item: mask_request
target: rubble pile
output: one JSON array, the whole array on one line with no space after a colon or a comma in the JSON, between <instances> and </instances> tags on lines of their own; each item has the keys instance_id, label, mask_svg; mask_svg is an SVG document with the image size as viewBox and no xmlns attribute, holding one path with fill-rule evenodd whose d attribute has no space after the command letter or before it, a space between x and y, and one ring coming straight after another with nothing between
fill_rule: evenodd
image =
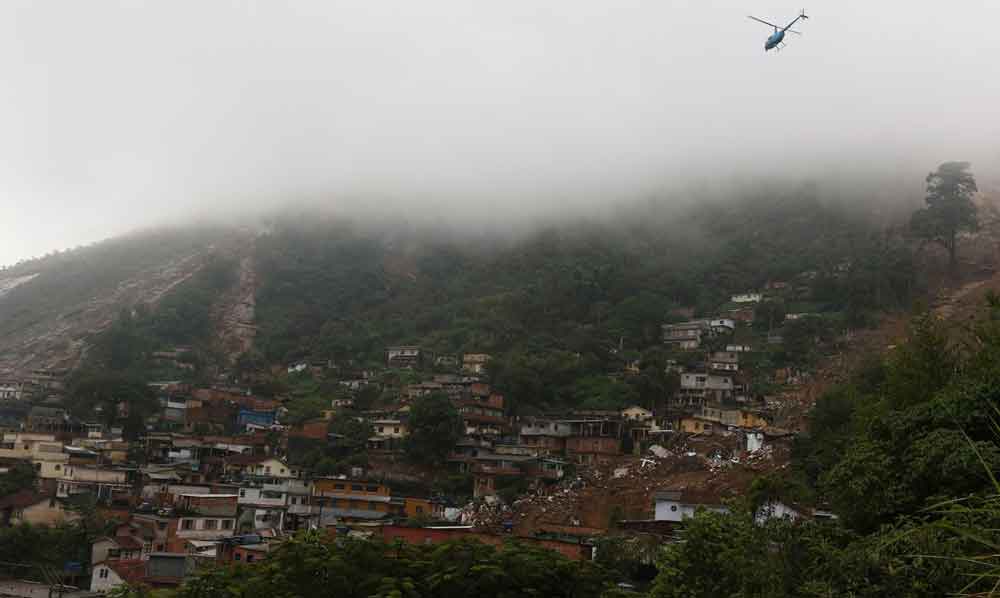
<instances>
[{"instance_id":1,"label":"rubble pile","mask_svg":"<svg viewBox=\"0 0 1000 598\"><path fill-rule=\"evenodd\" d=\"M502 529L505 522L510 519L511 509L498 499L491 500L475 501L464 506L460 511L457 522L463 525L470 525L478 529L484 529L495 531Z\"/></svg>"}]
</instances>

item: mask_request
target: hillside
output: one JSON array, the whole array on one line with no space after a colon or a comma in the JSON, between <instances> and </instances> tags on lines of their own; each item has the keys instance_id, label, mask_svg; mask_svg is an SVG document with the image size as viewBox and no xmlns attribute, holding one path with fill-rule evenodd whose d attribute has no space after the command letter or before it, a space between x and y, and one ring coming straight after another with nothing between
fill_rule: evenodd
<instances>
[{"instance_id":1,"label":"hillside","mask_svg":"<svg viewBox=\"0 0 1000 598\"><path fill-rule=\"evenodd\" d=\"M122 310L140 305L155 306L201 269L220 237L219 231L193 227L189 229L146 231L30 261L0 271L0 371L26 372L33 369L62 370L74 368L94 336L110 327Z\"/></svg>"},{"instance_id":2,"label":"hillside","mask_svg":"<svg viewBox=\"0 0 1000 598\"><path fill-rule=\"evenodd\" d=\"M304 360L375 365L382 363L385 346L413 343L436 355L482 352L494 355L493 378L502 386L528 396L535 407L579 404L583 395L610 395L593 403L610 407L635 397L624 387L610 388L602 374L620 370L626 360L642 359L661 344L661 324L691 315L708 316L728 308L729 296L779 283L787 289L774 296L782 311L822 314L822 335L831 337L871 321L874 314L906 305L921 287L906 240L879 228L862 197L830 202L809 186L748 192L741 196L685 202L652 201L624 204L617 216L602 220L572 219L531 230L480 235L399 224L371 224L314 212L270 218L261 230L208 228L140 233L19 265L0 274L0 372L76 368L92 346L91 365L107 366L112 352L134 355L116 367L131 369L148 378L191 377L187 366L164 369L153 364L152 353L194 348L197 376L215 376L238 364L242 373L261 372L269 366ZM803 352L778 351L773 367L807 358Z\"/></svg>"},{"instance_id":3,"label":"hillside","mask_svg":"<svg viewBox=\"0 0 1000 598\"><path fill-rule=\"evenodd\" d=\"M573 222L537 231L513 241L495 238L477 242L436 237L412 230L368 229L339 222L282 220L258 244L260 349L270 361L288 361L306 357L341 359L362 356L378 362L386 344L417 344L436 353L532 351L563 349L581 352L623 343L626 348L640 349L659 342L659 326L672 309L693 307L695 315L708 315L724 305L731 294L762 288L769 281L792 281L805 273L816 277L802 297L804 303L860 321L866 313L902 305L915 290L913 268L899 238L883 235L857 211L819 201L807 191L696 204L683 210L656 203L635 207L611 222Z\"/></svg>"}]
</instances>

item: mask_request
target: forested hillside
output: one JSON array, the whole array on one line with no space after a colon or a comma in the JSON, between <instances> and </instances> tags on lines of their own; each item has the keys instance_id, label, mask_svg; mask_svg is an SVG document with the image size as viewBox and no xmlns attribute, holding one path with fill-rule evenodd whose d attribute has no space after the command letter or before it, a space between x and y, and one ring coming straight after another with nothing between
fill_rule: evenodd
<instances>
[{"instance_id":1,"label":"forested hillside","mask_svg":"<svg viewBox=\"0 0 1000 598\"><path fill-rule=\"evenodd\" d=\"M611 221L568 221L516 237L462 238L388 226L381 228L313 218L281 218L257 244L260 284L258 295L258 349L269 363L306 359L381 363L386 345L415 344L436 354L470 352L492 353L494 376L529 362L546 377L563 372L568 381L620 367L623 358L640 359L644 351L661 343L661 323L683 319L683 308L693 309L696 316L712 316L727 303L731 294L760 289L770 282L783 282L790 290L780 310L821 313L830 336L867 323L873 313L906 305L920 287L909 247L899 234L877 228L863 211L842 204L820 201L809 187L694 203L684 207L653 201L630 205ZM569 395L548 388L531 394Z\"/></svg>"}]
</instances>

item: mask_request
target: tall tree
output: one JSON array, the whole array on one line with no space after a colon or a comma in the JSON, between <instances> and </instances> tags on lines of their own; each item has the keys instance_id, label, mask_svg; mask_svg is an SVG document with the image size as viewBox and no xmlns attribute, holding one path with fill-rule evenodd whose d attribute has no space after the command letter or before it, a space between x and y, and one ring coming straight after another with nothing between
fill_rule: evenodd
<instances>
[{"instance_id":1,"label":"tall tree","mask_svg":"<svg viewBox=\"0 0 1000 598\"><path fill-rule=\"evenodd\" d=\"M928 241L941 244L949 252L949 263L953 273L957 266L957 241L958 233L964 230L977 230L978 220L975 206L972 202L972 196L978 190L974 176L969 170L970 166L969 162L947 162L940 165L936 171L928 174L926 180L927 186L926 207L914 213L911 219L911 227L916 234Z\"/></svg>"},{"instance_id":2,"label":"tall tree","mask_svg":"<svg viewBox=\"0 0 1000 598\"><path fill-rule=\"evenodd\" d=\"M414 403L409 420L409 436L406 441L405 449L408 457L415 461L427 463L442 462L460 437L462 425L460 417L447 395L436 393L422 397Z\"/></svg>"}]
</instances>

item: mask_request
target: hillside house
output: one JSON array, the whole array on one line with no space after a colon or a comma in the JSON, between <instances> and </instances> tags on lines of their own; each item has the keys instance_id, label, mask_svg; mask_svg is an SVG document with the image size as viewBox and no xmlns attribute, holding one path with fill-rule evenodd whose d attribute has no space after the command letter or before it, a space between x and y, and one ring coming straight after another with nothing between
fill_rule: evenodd
<instances>
[{"instance_id":1,"label":"hillside house","mask_svg":"<svg viewBox=\"0 0 1000 598\"><path fill-rule=\"evenodd\" d=\"M405 506L399 501L394 502L388 486L375 482L330 478L318 478L313 481L312 503L320 513L320 517L324 513L343 521L375 521L405 512Z\"/></svg>"},{"instance_id":2,"label":"hillside house","mask_svg":"<svg viewBox=\"0 0 1000 598\"><path fill-rule=\"evenodd\" d=\"M666 345L677 348L681 350L695 350L699 348L703 337L707 337L713 334L711 326L707 320L696 320L677 324L662 324L663 341Z\"/></svg>"},{"instance_id":3,"label":"hillside house","mask_svg":"<svg viewBox=\"0 0 1000 598\"><path fill-rule=\"evenodd\" d=\"M640 406L633 405L623 410L621 414L622 418L627 421L638 422L644 422L653 418L653 412Z\"/></svg>"},{"instance_id":4,"label":"hillside house","mask_svg":"<svg viewBox=\"0 0 1000 598\"><path fill-rule=\"evenodd\" d=\"M622 421L616 418L604 417L581 417L583 418L561 420L570 425L570 435L566 439L566 457L580 464L595 464L609 462L611 458L621 454Z\"/></svg>"},{"instance_id":5,"label":"hillside house","mask_svg":"<svg viewBox=\"0 0 1000 598\"><path fill-rule=\"evenodd\" d=\"M440 393L444 392L444 388L442 384L434 381L426 381L420 383L407 385L402 388L400 394L401 398L405 401L412 401L431 394Z\"/></svg>"},{"instance_id":6,"label":"hillside house","mask_svg":"<svg viewBox=\"0 0 1000 598\"><path fill-rule=\"evenodd\" d=\"M178 497L176 505L179 519L176 529L176 537L180 544L172 543L173 549L178 549L183 546L183 541L196 540L214 540L234 535L238 503L238 494L183 494Z\"/></svg>"},{"instance_id":7,"label":"hillside house","mask_svg":"<svg viewBox=\"0 0 1000 598\"><path fill-rule=\"evenodd\" d=\"M372 423L376 436L384 438L394 438L401 439L407 437L409 432L406 422L398 418L383 418L373 420Z\"/></svg>"},{"instance_id":8,"label":"hillside house","mask_svg":"<svg viewBox=\"0 0 1000 598\"><path fill-rule=\"evenodd\" d=\"M75 512L66 508L62 501L53 496L47 496L39 493L32 489L26 489L10 495L0 498L0 526L7 527L21 524L44 525L55 525L76 521L81 517Z\"/></svg>"},{"instance_id":9,"label":"hillside house","mask_svg":"<svg viewBox=\"0 0 1000 598\"><path fill-rule=\"evenodd\" d=\"M463 428L465 436L497 438L503 434L507 424L504 414L504 396L497 393L491 393L484 397L472 397L455 400L453 402L463 422Z\"/></svg>"},{"instance_id":10,"label":"hillside house","mask_svg":"<svg viewBox=\"0 0 1000 598\"><path fill-rule=\"evenodd\" d=\"M21 400L24 392L23 383L11 380L0 380L0 400L6 400L17 401Z\"/></svg>"},{"instance_id":11,"label":"hillside house","mask_svg":"<svg viewBox=\"0 0 1000 598\"><path fill-rule=\"evenodd\" d=\"M285 462L274 457L263 455L238 454L230 456L225 459L225 470L227 474L245 479L263 480L268 479L288 479L298 477L298 471L293 469Z\"/></svg>"},{"instance_id":12,"label":"hillside house","mask_svg":"<svg viewBox=\"0 0 1000 598\"><path fill-rule=\"evenodd\" d=\"M400 368L411 369L420 365L422 360L422 352L419 346L394 346L386 349L386 362L388 367L393 368Z\"/></svg>"},{"instance_id":13,"label":"hillside house","mask_svg":"<svg viewBox=\"0 0 1000 598\"><path fill-rule=\"evenodd\" d=\"M485 372L486 364L490 361L491 357L490 355L481 353L469 353L463 355L463 362L462 369L467 372L477 375L483 374Z\"/></svg>"},{"instance_id":14,"label":"hillside house","mask_svg":"<svg viewBox=\"0 0 1000 598\"><path fill-rule=\"evenodd\" d=\"M787 519L793 521L803 518L806 512L803 508L793 505L787 504L779 500L771 500L761 505L754 514L754 519L757 524L762 524L771 519Z\"/></svg>"},{"instance_id":15,"label":"hillside house","mask_svg":"<svg viewBox=\"0 0 1000 598\"><path fill-rule=\"evenodd\" d=\"M681 374L681 383L677 398L680 403L690 406L699 406L707 402L726 402L733 398L734 385L732 376L704 373L691 372Z\"/></svg>"},{"instance_id":16,"label":"hillside house","mask_svg":"<svg viewBox=\"0 0 1000 598\"><path fill-rule=\"evenodd\" d=\"M90 586L90 592L103 594L126 584L135 587L143 583L147 575L147 561L135 559L131 560L115 559L116 560L95 561L93 567Z\"/></svg>"},{"instance_id":17,"label":"hillside house","mask_svg":"<svg viewBox=\"0 0 1000 598\"><path fill-rule=\"evenodd\" d=\"M734 373L739 371L739 356L737 352L725 351L718 351L709 354L707 362L709 369L718 372L729 372Z\"/></svg>"},{"instance_id":18,"label":"hillside house","mask_svg":"<svg viewBox=\"0 0 1000 598\"><path fill-rule=\"evenodd\" d=\"M732 295L730 301L733 303L758 303L762 301L763 297L761 293L754 293L750 292L752 293L747 293Z\"/></svg>"},{"instance_id":19,"label":"hillside house","mask_svg":"<svg viewBox=\"0 0 1000 598\"><path fill-rule=\"evenodd\" d=\"M84 466L69 464L62 468L62 475L56 477L54 483L56 487L56 497L65 498L79 494L91 494L98 502L110 503L116 501L127 501L137 477L137 472L131 469L121 468L112 468L93 466Z\"/></svg>"},{"instance_id":20,"label":"hillside house","mask_svg":"<svg viewBox=\"0 0 1000 598\"><path fill-rule=\"evenodd\" d=\"M678 418L677 423L678 430L687 434L711 434L725 430L725 428L720 422L711 420L703 417L699 414L693 415L685 415Z\"/></svg>"},{"instance_id":21,"label":"hillside house","mask_svg":"<svg viewBox=\"0 0 1000 598\"><path fill-rule=\"evenodd\" d=\"M519 434L521 443L538 450L539 454L563 454L566 449L566 439L572 435L572 428L568 422L552 419L537 419L531 418L520 424Z\"/></svg>"},{"instance_id":22,"label":"hillside house","mask_svg":"<svg viewBox=\"0 0 1000 598\"><path fill-rule=\"evenodd\" d=\"M736 323L733 319L725 318L715 318L709 320L709 326L712 331L717 334L728 334L733 332L736 327Z\"/></svg>"},{"instance_id":23,"label":"hillside house","mask_svg":"<svg viewBox=\"0 0 1000 598\"><path fill-rule=\"evenodd\" d=\"M726 513L730 510L723 504L719 496L709 493L705 493L684 489L658 492L654 495L654 520L659 521L666 521L679 522L686 518L693 517L699 509L703 509L720 513Z\"/></svg>"},{"instance_id":24,"label":"hillside house","mask_svg":"<svg viewBox=\"0 0 1000 598\"><path fill-rule=\"evenodd\" d=\"M91 563L100 563L105 561L130 560L138 560L142 558L142 543L130 536L125 535L123 536L106 536L98 539L91 545Z\"/></svg>"},{"instance_id":25,"label":"hillside house","mask_svg":"<svg viewBox=\"0 0 1000 598\"><path fill-rule=\"evenodd\" d=\"M62 477L64 468L69 461L69 455L64 452L62 443L57 441L54 435L24 432L4 433L0 445L0 458L30 461L34 466L39 476L44 479L50 479Z\"/></svg>"},{"instance_id":26,"label":"hillside house","mask_svg":"<svg viewBox=\"0 0 1000 598\"><path fill-rule=\"evenodd\" d=\"M446 354L444 355L440 355L435 358L434 363L437 368L448 370L452 370L457 369L460 363L458 356L453 354Z\"/></svg>"}]
</instances>

